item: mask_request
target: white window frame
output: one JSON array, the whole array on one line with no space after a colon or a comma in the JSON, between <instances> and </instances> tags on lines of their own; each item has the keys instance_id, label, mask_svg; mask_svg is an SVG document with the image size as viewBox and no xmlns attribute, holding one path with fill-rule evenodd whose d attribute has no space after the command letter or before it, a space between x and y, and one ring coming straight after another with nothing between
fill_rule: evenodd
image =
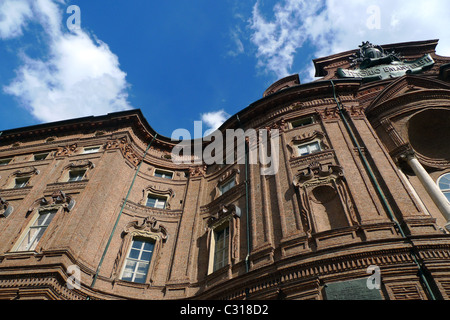
<instances>
[{"instance_id":1,"label":"white window frame","mask_svg":"<svg viewBox=\"0 0 450 320\"><path fill-rule=\"evenodd\" d=\"M226 219L226 220L216 226L212 228L211 233L210 245L208 274L213 273L222 268L230 264L230 235L231 229L230 220Z\"/></svg>"},{"instance_id":2,"label":"white window frame","mask_svg":"<svg viewBox=\"0 0 450 320\"><path fill-rule=\"evenodd\" d=\"M444 195L450 203L450 172L448 173L446 173L439 177L438 181L437 179L437 184L439 188ZM449 180L449 188L443 188L440 186L441 180L444 178Z\"/></svg>"},{"instance_id":3,"label":"white window frame","mask_svg":"<svg viewBox=\"0 0 450 320\"><path fill-rule=\"evenodd\" d=\"M18 242L13 251L17 252L20 251L34 251L36 247L42 238L49 225L56 215L58 210L56 209L45 209L38 211L30 222L22 236L20 237ZM35 225L39 222L39 218L44 214L49 214L40 222L42 223ZM27 243L23 249L22 249L24 242L28 239ZM37 230L32 234L31 230Z\"/></svg>"},{"instance_id":4,"label":"white window frame","mask_svg":"<svg viewBox=\"0 0 450 320\"><path fill-rule=\"evenodd\" d=\"M71 169L73 170L69 170L68 175L67 182L73 182L82 181L86 175L87 169ZM76 173L82 173L82 175L77 175L75 179L72 179L71 174L75 174Z\"/></svg>"},{"instance_id":5,"label":"white window frame","mask_svg":"<svg viewBox=\"0 0 450 320\"><path fill-rule=\"evenodd\" d=\"M154 176L158 178L162 178L172 180L174 175L175 174L171 171L168 171L159 169L155 169L154 172ZM157 174L159 175L161 176L157 176Z\"/></svg>"},{"instance_id":6,"label":"white window frame","mask_svg":"<svg viewBox=\"0 0 450 320\"><path fill-rule=\"evenodd\" d=\"M129 246L127 255L125 259L120 277L120 279L124 281L128 281L136 283L146 283L149 274L151 263L156 247L156 240L149 238L133 237ZM140 264L146 264L145 273L138 271ZM144 275L144 282L135 281L137 275ZM142 243L140 249L133 247L134 243L140 240ZM150 253L150 258L147 260L143 260L142 257L143 253ZM144 250L145 243L150 243L152 246L151 250ZM127 269L127 265L130 263L135 263L134 267L133 267L131 272ZM132 258L131 254L133 250L138 252L138 258ZM131 273L131 279L123 279L127 272Z\"/></svg>"},{"instance_id":7,"label":"white window frame","mask_svg":"<svg viewBox=\"0 0 450 320\"><path fill-rule=\"evenodd\" d=\"M166 209L168 200L169 199L165 196L157 195L152 193L148 193L146 197L146 204L144 204L148 207L158 209ZM154 206L149 206L148 204L149 198L152 198L156 200ZM164 204L162 208L160 207L160 203L162 203ZM164 201L164 202L161 201L165 200Z\"/></svg>"},{"instance_id":8,"label":"white window frame","mask_svg":"<svg viewBox=\"0 0 450 320\"><path fill-rule=\"evenodd\" d=\"M296 145L297 151L299 156L306 156L322 151L322 148L320 140L314 140L307 143L298 144ZM305 146L308 150L308 153L306 154L302 154L300 150L300 148L305 148ZM318 150L317 151L313 151L310 147L313 145L317 145L318 146Z\"/></svg>"}]
</instances>

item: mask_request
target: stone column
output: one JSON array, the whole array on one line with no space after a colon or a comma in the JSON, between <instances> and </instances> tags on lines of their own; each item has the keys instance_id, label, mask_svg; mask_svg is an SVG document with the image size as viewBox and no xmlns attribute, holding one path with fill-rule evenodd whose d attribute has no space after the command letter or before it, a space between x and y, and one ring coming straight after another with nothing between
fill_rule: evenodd
<instances>
[{"instance_id":1,"label":"stone column","mask_svg":"<svg viewBox=\"0 0 450 320\"><path fill-rule=\"evenodd\" d=\"M413 153L408 153L408 154L403 156L403 157L419 179L424 187L428 193L448 222L445 227L450 232L450 204L447 199L441 191L438 186L425 169L420 163Z\"/></svg>"}]
</instances>

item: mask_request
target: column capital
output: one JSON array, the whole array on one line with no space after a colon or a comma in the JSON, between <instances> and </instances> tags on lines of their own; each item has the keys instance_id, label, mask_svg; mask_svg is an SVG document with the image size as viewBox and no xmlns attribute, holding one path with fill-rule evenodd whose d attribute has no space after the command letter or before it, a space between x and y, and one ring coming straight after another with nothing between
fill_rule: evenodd
<instances>
[{"instance_id":1,"label":"column capital","mask_svg":"<svg viewBox=\"0 0 450 320\"><path fill-rule=\"evenodd\" d=\"M390 152L390 154L394 161L398 163L402 161L406 161L410 158L415 157L416 153L412 147L412 146L408 143L402 145L395 148L395 149Z\"/></svg>"}]
</instances>

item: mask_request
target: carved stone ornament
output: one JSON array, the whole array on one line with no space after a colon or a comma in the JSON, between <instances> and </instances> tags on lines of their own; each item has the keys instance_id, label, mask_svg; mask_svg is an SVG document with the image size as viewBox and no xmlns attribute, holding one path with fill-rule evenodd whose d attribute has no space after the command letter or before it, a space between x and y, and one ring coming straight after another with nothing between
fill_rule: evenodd
<instances>
[{"instance_id":1,"label":"carved stone ornament","mask_svg":"<svg viewBox=\"0 0 450 320\"><path fill-rule=\"evenodd\" d=\"M20 170L13 172L13 174L11 175L18 177L29 176L37 174L39 174L39 170L38 170L34 167L33 166L29 166L29 167L24 168Z\"/></svg>"},{"instance_id":2,"label":"carved stone ornament","mask_svg":"<svg viewBox=\"0 0 450 320\"><path fill-rule=\"evenodd\" d=\"M139 157L131 146L126 137L121 138L113 140L108 140L104 146L105 150L107 150L120 149L122 153L123 156L127 159L135 166L139 165L139 164L143 157Z\"/></svg>"},{"instance_id":3,"label":"carved stone ornament","mask_svg":"<svg viewBox=\"0 0 450 320\"><path fill-rule=\"evenodd\" d=\"M189 176L192 177L201 177L206 175L207 166L206 165L204 166L198 166L189 168Z\"/></svg>"},{"instance_id":4,"label":"carved stone ornament","mask_svg":"<svg viewBox=\"0 0 450 320\"><path fill-rule=\"evenodd\" d=\"M210 227L216 223L218 221L220 221L229 217L229 218L233 217L234 218L240 218L241 216L241 209L237 206L233 204L228 204L230 205L221 205L219 210L210 216L209 221L208 219L208 224Z\"/></svg>"},{"instance_id":5,"label":"carved stone ornament","mask_svg":"<svg viewBox=\"0 0 450 320\"><path fill-rule=\"evenodd\" d=\"M55 154L55 156L69 156L73 154L77 148L77 144L73 144L69 146L59 147Z\"/></svg>"},{"instance_id":6,"label":"carved stone ornament","mask_svg":"<svg viewBox=\"0 0 450 320\"><path fill-rule=\"evenodd\" d=\"M0 198L0 217L8 217L14 210L14 209L7 201L2 198Z\"/></svg>"},{"instance_id":7,"label":"carved stone ornament","mask_svg":"<svg viewBox=\"0 0 450 320\"><path fill-rule=\"evenodd\" d=\"M293 184L297 187L312 186L330 182L338 179L343 178L343 169L341 166L331 165L323 165L317 162L313 162L305 169L299 172L294 178Z\"/></svg>"},{"instance_id":8,"label":"carved stone ornament","mask_svg":"<svg viewBox=\"0 0 450 320\"><path fill-rule=\"evenodd\" d=\"M38 208L43 209L49 209L58 208L62 207L64 211L69 212L72 210L76 202L70 195L66 195L63 191L55 191L51 196L47 197L43 197L34 201L32 205L27 212L27 216L32 212Z\"/></svg>"},{"instance_id":9,"label":"carved stone ornament","mask_svg":"<svg viewBox=\"0 0 450 320\"><path fill-rule=\"evenodd\" d=\"M327 107L321 110L317 109L316 111L319 115L322 120L338 120L339 118L339 111L337 107L329 108Z\"/></svg>"},{"instance_id":10,"label":"carved stone ornament","mask_svg":"<svg viewBox=\"0 0 450 320\"><path fill-rule=\"evenodd\" d=\"M91 161L87 160L77 160L79 161L75 161L66 166L64 169L93 169L95 166Z\"/></svg>"},{"instance_id":11,"label":"carved stone ornament","mask_svg":"<svg viewBox=\"0 0 450 320\"><path fill-rule=\"evenodd\" d=\"M140 223L137 221L130 222L124 229L122 235L130 234L133 236L139 236L147 238L151 238L155 240L161 240L162 242L166 242L168 238L168 232L166 228L158 221L153 217L147 217Z\"/></svg>"}]
</instances>

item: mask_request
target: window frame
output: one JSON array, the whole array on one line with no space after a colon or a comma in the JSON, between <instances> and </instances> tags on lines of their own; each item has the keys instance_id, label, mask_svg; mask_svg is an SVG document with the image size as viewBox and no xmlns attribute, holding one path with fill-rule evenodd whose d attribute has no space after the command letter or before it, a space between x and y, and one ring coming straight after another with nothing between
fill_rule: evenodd
<instances>
[{"instance_id":1,"label":"window frame","mask_svg":"<svg viewBox=\"0 0 450 320\"><path fill-rule=\"evenodd\" d=\"M298 144L294 145L296 146L297 153L299 157L303 157L307 156L323 151L322 145L321 144L321 140L315 139L315 140L303 143ZM318 146L318 151L311 152L309 146L316 145ZM303 147L307 147L308 151L308 153L306 154L302 154L299 149Z\"/></svg>"},{"instance_id":2,"label":"window frame","mask_svg":"<svg viewBox=\"0 0 450 320\"><path fill-rule=\"evenodd\" d=\"M447 199L450 204L450 172L447 172L439 177L436 183L440 190L444 195ZM442 178L448 179L449 181L449 188L443 188L440 186Z\"/></svg>"},{"instance_id":3,"label":"window frame","mask_svg":"<svg viewBox=\"0 0 450 320\"><path fill-rule=\"evenodd\" d=\"M169 180L173 180L174 174L174 172L166 170L159 169L155 169L153 175L155 177ZM166 177L165 175L170 175L170 177ZM157 176L157 174L161 174L161 176Z\"/></svg>"},{"instance_id":4,"label":"window frame","mask_svg":"<svg viewBox=\"0 0 450 320\"><path fill-rule=\"evenodd\" d=\"M2 166L6 166L10 164L11 164L12 160L14 159L12 158L4 158L0 159L0 167ZM6 162L7 161L9 162Z\"/></svg>"},{"instance_id":5,"label":"window frame","mask_svg":"<svg viewBox=\"0 0 450 320\"><path fill-rule=\"evenodd\" d=\"M39 244L44 237L51 223L55 218L58 213L59 209L57 208L43 208L38 210L33 217L29 222L17 241L12 250L14 252L31 252L36 251L36 249ZM31 237L32 241L28 241L28 243L25 250L19 250L22 246L25 240L30 233L32 229L36 229L40 230ZM48 222L47 224L34 225L39 221L40 216L45 213L50 213L51 220L49 221L48 220L48 215L43 222ZM44 230L41 232L42 228Z\"/></svg>"},{"instance_id":6,"label":"window frame","mask_svg":"<svg viewBox=\"0 0 450 320\"><path fill-rule=\"evenodd\" d=\"M19 176L14 178L13 183L12 189L20 189L24 188L28 186L31 179L31 176ZM18 186L18 180L26 180L25 182L20 184L20 186Z\"/></svg>"},{"instance_id":7,"label":"window frame","mask_svg":"<svg viewBox=\"0 0 450 320\"><path fill-rule=\"evenodd\" d=\"M150 237L132 236L132 237L128 246L128 250L124 260L121 272L119 278L120 280L134 283L143 284L147 283L150 275L150 268L152 264L153 256L155 253L157 245L156 240ZM132 250L137 250L137 248L133 247L135 241L142 241L141 249L139 251L139 258L142 257L142 252L151 252L150 257L148 260L149 261L145 260L133 258L130 257ZM124 275L126 272L127 266L129 261L136 263L132 273L131 280L124 279ZM145 273L138 272L139 266L138 268L139 263L146 263L147 265ZM144 282L135 281L137 273L138 274L144 275ZM144 250L145 243L150 243L152 246L152 251Z\"/></svg>"},{"instance_id":8,"label":"window frame","mask_svg":"<svg viewBox=\"0 0 450 320\"><path fill-rule=\"evenodd\" d=\"M102 146L95 145L97 146L91 146L83 147L83 150L81 154L91 154L98 153L100 151L101 147ZM87 151L90 149L94 150L96 151Z\"/></svg>"},{"instance_id":9,"label":"window frame","mask_svg":"<svg viewBox=\"0 0 450 320\"><path fill-rule=\"evenodd\" d=\"M39 153L33 154L33 161L43 161L47 159L47 158L50 154L50 152L42 152L44 153ZM44 155L46 156L42 159L36 159L36 156L42 156Z\"/></svg>"},{"instance_id":10,"label":"window frame","mask_svg":"<svg viewBox=\"0 0 450 320\"><path fill-rule=\"evenodd\" d=\"M316 123L316 119L312 114L311 116L307 116L295 119L295 120L290 121L290 128L292 129L296 129L311 125L312 125ZM310 121L308 120L312 121L309 123L303 123L308 121ZM298 123L301 122L301 124L297 125L295 124Z\"/></svg>"},{"instance_id":11,"label":"window frame","mask_svg":"<svg viewBox=\"0 0 450 320\"><path fill-rule=\"evenodd\" d=\"M232 177L232 178L225 181L220 184L219 187L220 195L222 195L226 193L232 189L237 185L235 177Z\"/></svg>"},{"instance_id":12,"label":"window frame","mask_svg":"<svg viewBox=\"0 0 450 320\"><path fill-rule=\"evenodd\" d=\"M168 202L168 197L164 195L159 195L149 192L148 192L145 199L145 206L150 208L159 209L163 210L167 208ZM149 206L148 203L150 197L151 199L151 197L155 199L155 206ZM164 207L162 208L156 206L158 202L158 200L164 200Z\"/></svg>"},{"instance_id":13,"label":"window frame","mask_svg":"<svg viewBox=\"0 0 450 320\"><path fill-rule=\"evenodd\" d=\"M68 175L67 182L75 182L82 181L86 175L87 171L87 169L72 169L68 171ZM83 173L79 179L73 179L71 178L71 174L75 173L76 172ZM80 175L76 176L79 177L79 176Z\"/></svg>"}]
</instances>

